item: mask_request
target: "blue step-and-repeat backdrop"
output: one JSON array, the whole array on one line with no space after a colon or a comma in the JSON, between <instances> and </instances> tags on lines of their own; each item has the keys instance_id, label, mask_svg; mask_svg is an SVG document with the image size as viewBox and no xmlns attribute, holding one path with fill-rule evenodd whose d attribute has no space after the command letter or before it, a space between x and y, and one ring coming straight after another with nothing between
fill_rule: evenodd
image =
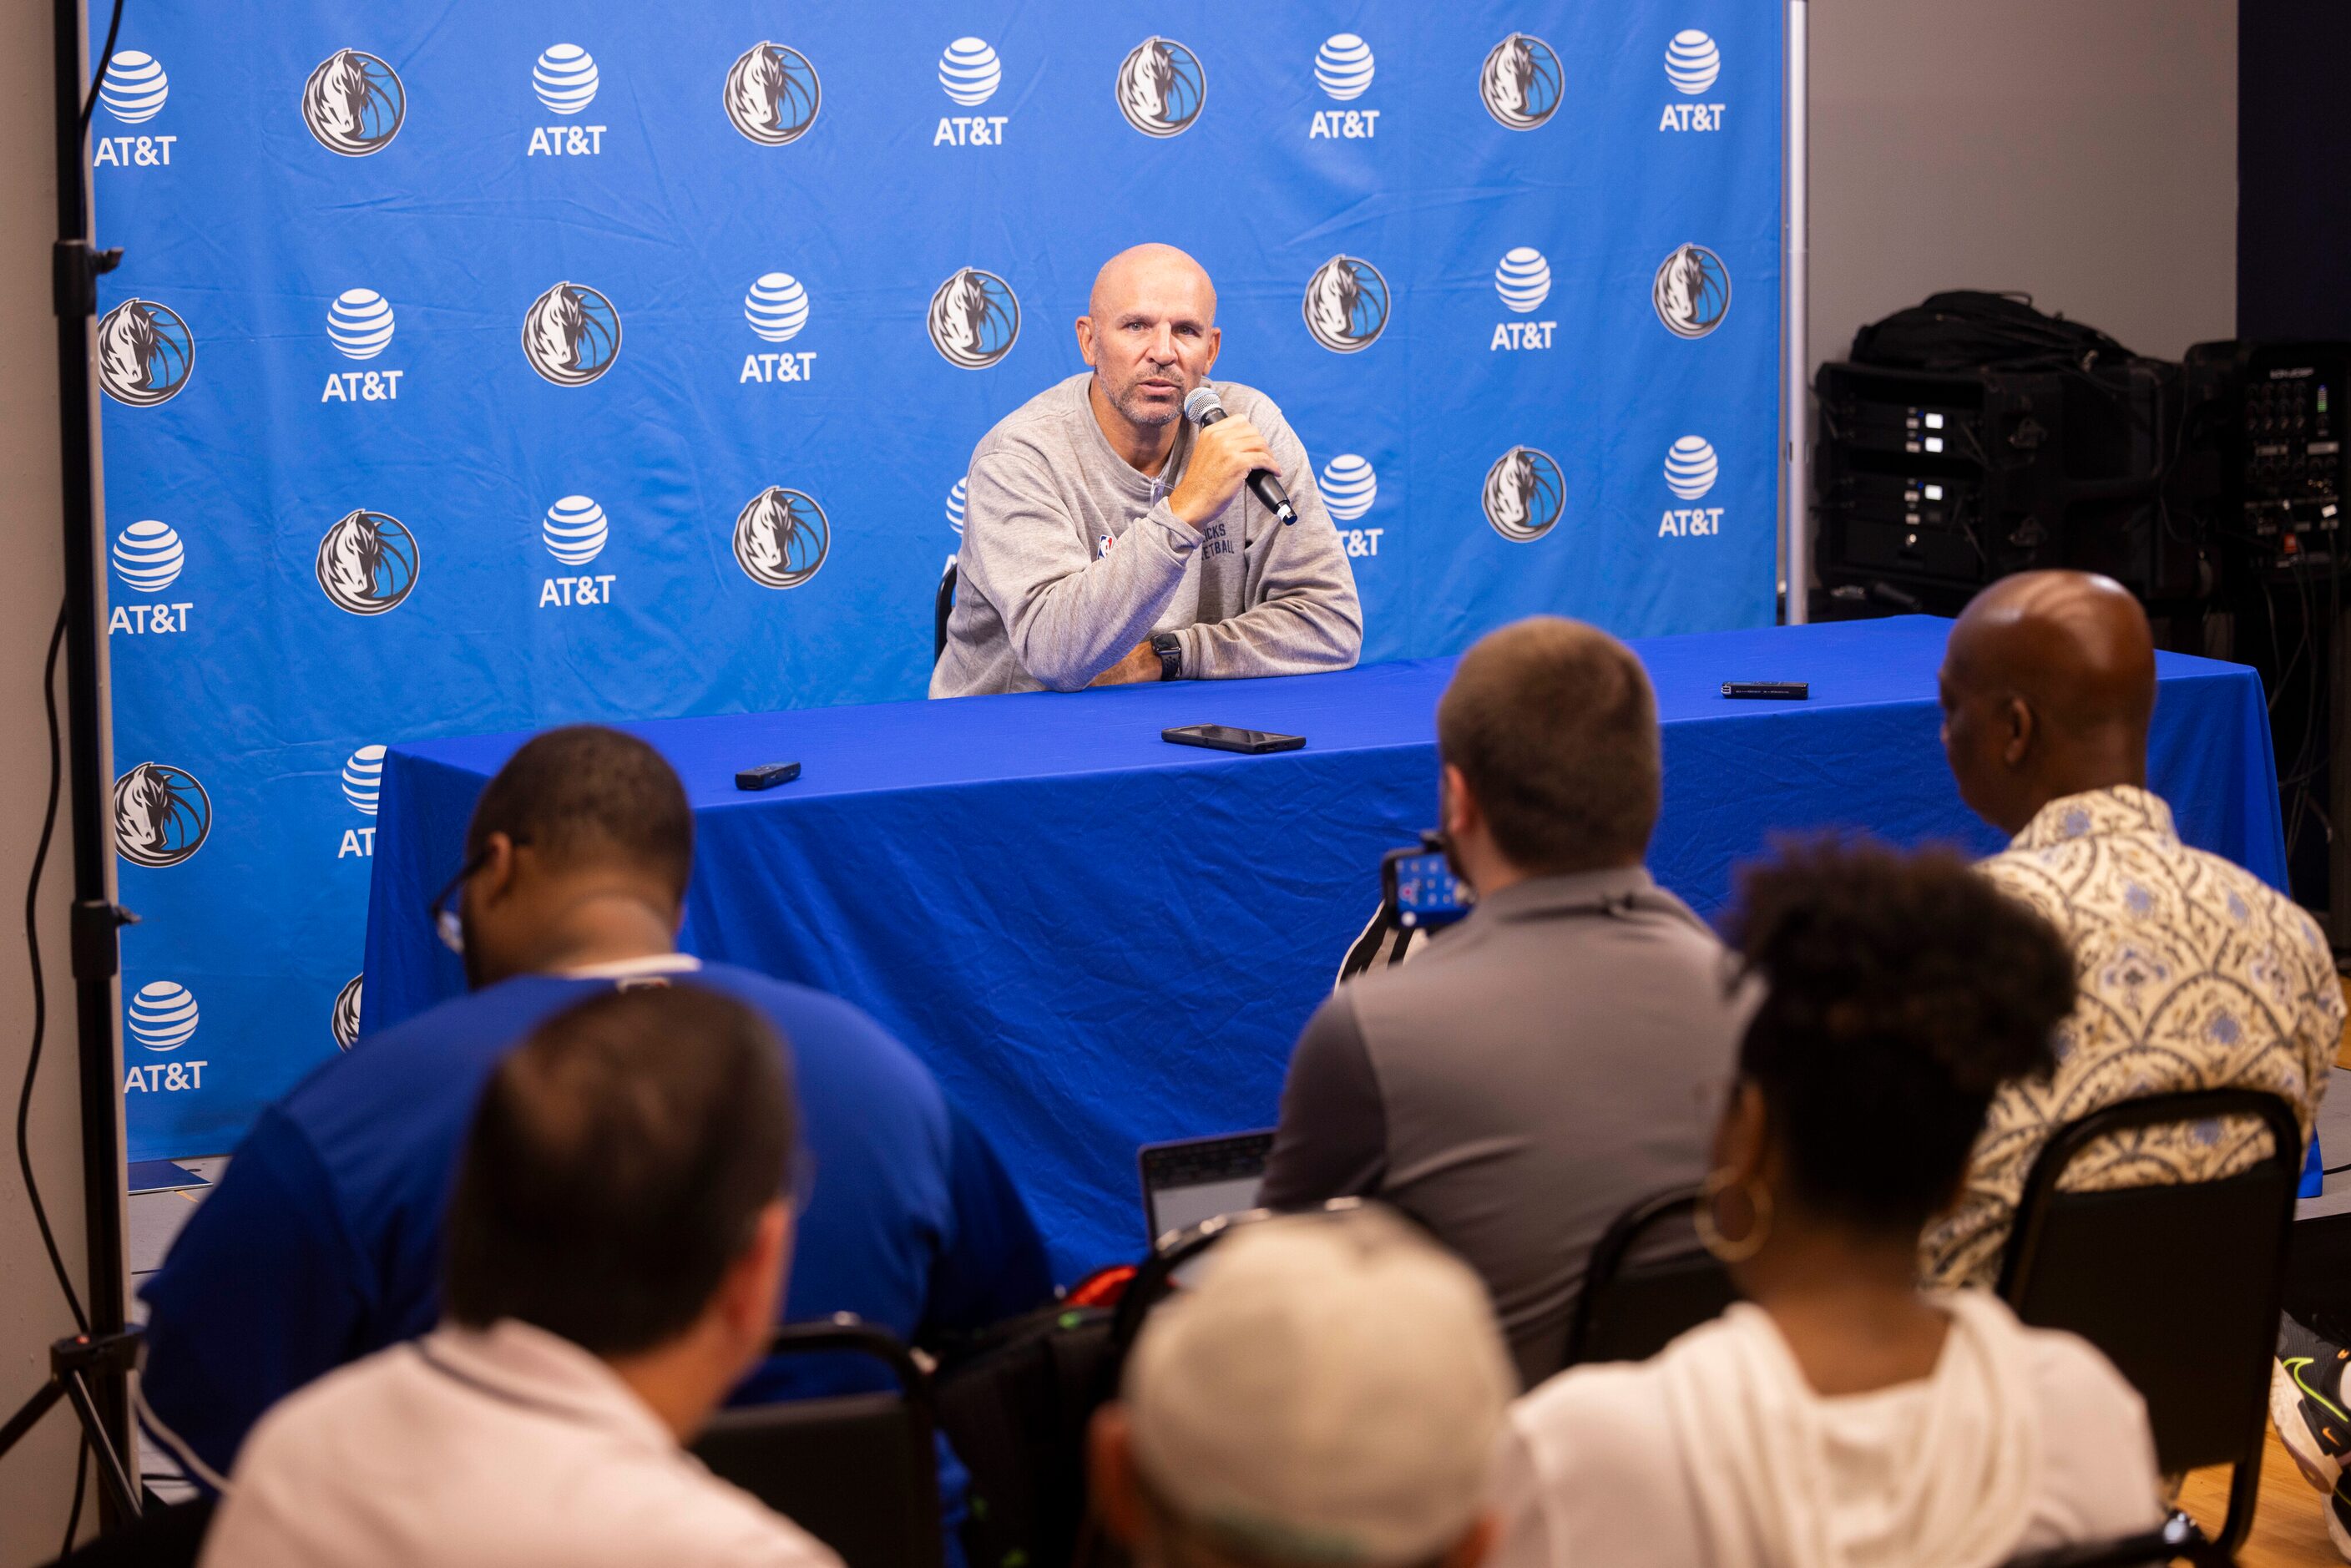
<instances>
[{"instance_id":1,"label":"blue step-and-repeat backdrop","mask_svg":"<svg viewBox=\"0 0 2351 1568\"><path fill-rule=\"evenodd\" d=\"M1773 615L1781 32L1772 0L1541 0L1121 7L1069 0L997 4L236 5L136 0L91 130L99 241L128 252L100 300L118 832L125 903L126 1092L134 1158L224 1151L263 1103L353 1038L382 747L405 738L548 724L919 697L928 677L934 589L960 527L963 465L992 423L1080 364L1071 325L1103 258L1145 238L1188 248L1217 283L1226 376L1268 391L1309 447L1362 589L1368 661L1447 653L1514 616L1564 612L1634 635L1762 623Z\"/></svg>"}]
</instances>

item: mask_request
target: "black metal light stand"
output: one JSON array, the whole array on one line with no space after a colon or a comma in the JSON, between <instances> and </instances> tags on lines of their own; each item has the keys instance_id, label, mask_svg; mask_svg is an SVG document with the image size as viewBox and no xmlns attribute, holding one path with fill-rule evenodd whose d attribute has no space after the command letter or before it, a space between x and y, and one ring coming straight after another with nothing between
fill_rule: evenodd
<instances>
[{"instance_id":1,"label":"black metal light stand","mask_svg":"<svg viewBox=\"0 0 2351 1568\"><path fill-rule=\"evenodd\" d=\"M120 251L96 252L89 243L89 166L82 111L88 69L82 0L54 0L54 41L57 238L53 253L53 300L57 324L67 685L67 742L73 883L69 946L75 994L88 1285L88 1330L52 1344L50 1379L0 1430L0 1455L7 1451L61 1399L71 1403L100 1469L103 1524L112 1526L140 1514L139 1495L131 1475L130 1377L135 1365L140 1331L126 1328L127 1287L123 1227L124 1154L120 1131L121 1074L114 1021L119 926L131 918L115 904L110 879L111 787L103 768L105 706L99 645L103 614L96 564L101 539L95 465L97 413L91 379L97 277L119 263Z\"/></svg>"}]
</instances>

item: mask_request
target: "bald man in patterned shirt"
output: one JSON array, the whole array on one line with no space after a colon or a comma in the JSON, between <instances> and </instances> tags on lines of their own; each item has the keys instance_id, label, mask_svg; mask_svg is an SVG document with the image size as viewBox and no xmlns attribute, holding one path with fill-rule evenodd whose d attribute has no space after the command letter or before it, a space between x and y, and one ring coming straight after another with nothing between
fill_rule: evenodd
<instances>
[{"instance_id":1,"label":"bald man in patterned shirt","mask_svg":"<svg viewBox=\"0 0 2351 1568\"><path fill-rule=\"evenodd\" d=\"M2166 1092L2230 1087L2269 1091L2292 1103L2306 1146L2346 1014L2329 946L2311 916L2240 866L2179 841L2168 804L2146 789L2146 743L2157 689L2152 634L2137 601L2112 580L2078 572L2044 570L2005 578L1976 596L1953 628L1938 683L1946 754L1964 800L2013 841L1981 864L1982 873L2051 920L2074 947L2081 998L2057 1040L2058 1066L2049 1082L2011 1083L1995 1099L1958 1206L1923 1237L1923 1272L1941 1285L1992 1283L2024 1179L2055 1128L2113 1103ZM2238 1172L2268 1151L2269 1136L2257 1122L2237 1118L2194 1126L2158 1126L2116 1135L2088 1149L2072 1165L2067 1187L2107 1187L2201 1179Z\"/></svg>"}]
</instances>

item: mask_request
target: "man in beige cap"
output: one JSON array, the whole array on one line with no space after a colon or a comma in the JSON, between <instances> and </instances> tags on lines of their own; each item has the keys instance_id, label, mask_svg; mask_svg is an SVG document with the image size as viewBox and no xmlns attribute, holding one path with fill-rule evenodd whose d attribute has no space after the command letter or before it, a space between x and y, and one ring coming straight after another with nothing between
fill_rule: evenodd
<instances>
[{"instance_id":1,"label":"man in beige cap","mask_svg":"<svg viewBox=\"0 0 2351 1568\"><path fill-rule=\"evenodd\" d=\"M1371 1208L1262 1220L1238 1232L1208 1255L1200 1283L1154 1311L1126 1365L1121 1399L1098 1413L1092 1436L1092 1495L1101 1521L1143 1568L1474 1568L1489 1550L1489 1465L1515 1379L1479 1277L1385 1210Z\"/></svg>"}]
</instances>

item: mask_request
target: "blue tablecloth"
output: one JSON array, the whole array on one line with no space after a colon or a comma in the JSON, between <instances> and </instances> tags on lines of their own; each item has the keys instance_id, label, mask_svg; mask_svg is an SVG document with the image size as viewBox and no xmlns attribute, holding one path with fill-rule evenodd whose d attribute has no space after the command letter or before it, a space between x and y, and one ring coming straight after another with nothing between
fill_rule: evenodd
<instances>
[{"instance_id":1,"label":"blue tablecloth","mask_svg":"<svg viewBox=\"0 0 2351 1568\"><path fill-rule=\"evenodd\" d=\"M1064 1279L1144 1246L1134 1154L1142 1142L1270 1124L1290 1046L1375 901L1379 855L1435 822L1434 707L1452 669L1450 659L1379 665L1332 675L704 717L634 726L679 768L695 809L699 842L684 943L689 950L830 989L867 1008L914 1048L994 1140L1021 1183ZM1938 745L1934 679L1949 623L1907 618L1655 639L1635 644L1655 679L1665 731L1665 808L1650 862L1661 881L1708 915L1728 902L1732 869L1780 830L1861 827L1906 844L1938 838L1982 853L2001 841L1957 800ZM460 970L429 929L427 901L459 865L465 821L485 780L525 737L504 735L398 746L386 759L369 924L363 1009L368 1030L386 1027L460 989ZM2266 711L2252 671L2166 654L2150 751L2151 785L2173 803L2183 836L2284 885L2283 853ZM1304 750L1252 758L1163 744L1162 727L1206 721L1304 735ZM1809 680L1810 703L1727 702L1721 682ZM797 758L804 777L766 794L735 789L737 768Z\"/></svg>"}]
</instances>

